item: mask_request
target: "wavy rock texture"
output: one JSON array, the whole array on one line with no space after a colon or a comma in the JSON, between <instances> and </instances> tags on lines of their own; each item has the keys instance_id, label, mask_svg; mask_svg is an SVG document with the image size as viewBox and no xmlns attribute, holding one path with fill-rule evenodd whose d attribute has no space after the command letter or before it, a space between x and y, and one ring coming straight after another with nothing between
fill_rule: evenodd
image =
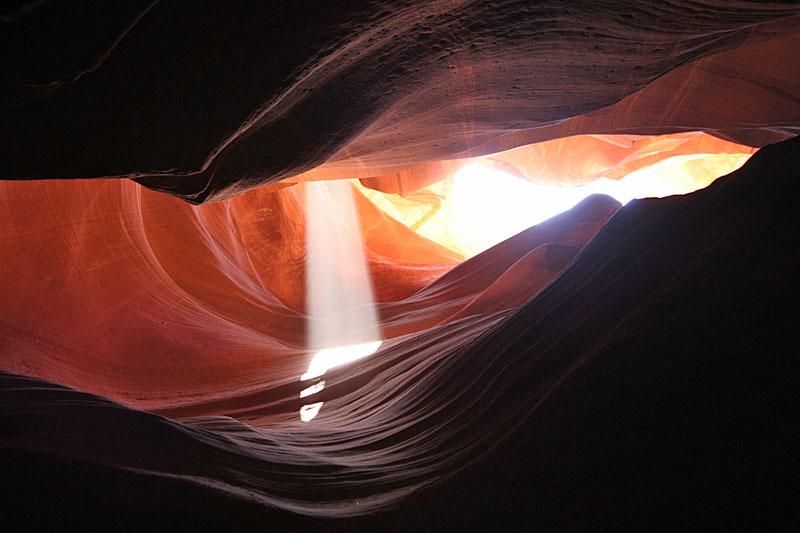
<instances>
[{"instance_id":1,"label":"wavy rock texture","mask_svg":"<svg viewBox=\"0 0 800 533\"><path fill-rule=\"evenodd\" d=\"M3 518L37 526L137 529L547 529L689 527L782 529L799 525L794 438L797 380L798 142L792 138L800 126L797 2L519 2L339 3L325 11L300 3L193 7L158 1L83 9L52 1L3 11L0 188L0 467L10 492L0 503ZM599 195L466 261L385 215L354 188L385 344L377 355L326 374L320 415L309 425L299 421L299 376L307 369L303 181L357 177L369 189L409 194L477 159L540 183L578 184L601 177L616 178L670 157L706 153L748 155L763 146L743 168L691 195L635 201L625 207Z\"/></svg>"},{"instance_id":2,"label":"wavy rock texture","mask_svg":"<svg viewBox=\"0 0 800 533\"><path fill-rule=\"evenodd\" d=\"M2 176L12 178L136 176L142 184L198 202L231 197L244 190L304 173L350 178L378 176L434 160L492 153L544 140L583 133L658 133L707 129L759 145L794 134L800 110L791 88L798 85L796 3L707 1L664 4L614 1L575 4L571 2L401 2L378 6L342 2L324 13L306 6L240 5L188 9L168 2L143 3L139 11L107 13L48 4L4 24L5 97L0 140L3 146ZM101 16L110 21L100 29L90 22Z\"/></svg>"},{"instance_id":3,"label":"wavy rock texture","mask_svg":"<svg viewBox=\"0 0 800 533\"><path fill-rule=\"evenodd\" d=\"M305 333L311 319L305 314L305 250L301 186L254 190L233 200L195 207L177 199L145 189L129 181L63 181L0 182L7 204L2 213L2 226L10 229L0 241L3 256L2 279L10 280L0 318L3 329L3 368L59 382L150 410L209 403L232 397L221 413L232 414L231 408L257 412L263 399L240 399L254 391L269 395L270 387L295 382L309 364ZM547 245L581 248L619 208L618 201L595 195L569 211L455 267L457 257L383 214L363 197L357 202L384 335L390 338L434 326L479 298L493 311L512 308L492 286L498 280L527 280L515 296L526 300L550 281L566 263L564 258L509 267L531 251Z\"/></svg>"},{"instance_id":4,"label":"wavy rock texture","mask_svg":"<svg viewBox=\"0 0 800 533\"><path fill-rule=\"evenodd\" d=\"M471 527L525 523L551 528L661 524L789 524L796 520L793 440L785 432L794 422L797 369L794 359L797 284L793 275L797 262L797 166L799 143L764 148L743 169L690 196L634 202L618 213L545 290L514 311L476 315L399 340L361 364L331 372L320 396L326 407L312 425L288 419L258 429L222 416L175 421L37 379L4 372L2 382L4 466L20 488L45 499L22 503L64 510L78 504L81 521L126 520L127 525L165 526L179 520L219 520L218 526L280 524L286 527L309 527L308 519L285 514L280 509L318 517L350 517L393 506L380 520L397 527ZM350 529L372 523L361 517L325 525ZM269 402L269 390L251 394L252 401ZM284 407L293 414L302 402L295 400ZM291 398L298 389L270 391Z\"/></svg>"}]
</instances>

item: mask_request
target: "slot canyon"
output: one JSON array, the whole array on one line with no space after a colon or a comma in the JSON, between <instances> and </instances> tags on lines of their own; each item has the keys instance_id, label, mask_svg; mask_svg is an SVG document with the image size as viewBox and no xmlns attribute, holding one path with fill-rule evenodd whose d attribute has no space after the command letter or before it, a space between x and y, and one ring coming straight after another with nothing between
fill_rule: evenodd
<instances>
[{"instance_id":1,"label":"slot canyon","mask_svg":"<svg viewBox=\"0 0 800 533\"><path fill-rule=\"evenodd\" d=\"M0 517L8 529L317 531L793 529L800 526L797 427L800 330L800 2L740 0L482 0L182 3L164 0L82 3L31 0L7 3L0 10L2 82L0 101L0 470Z\"/></svg>"}]
</instances>

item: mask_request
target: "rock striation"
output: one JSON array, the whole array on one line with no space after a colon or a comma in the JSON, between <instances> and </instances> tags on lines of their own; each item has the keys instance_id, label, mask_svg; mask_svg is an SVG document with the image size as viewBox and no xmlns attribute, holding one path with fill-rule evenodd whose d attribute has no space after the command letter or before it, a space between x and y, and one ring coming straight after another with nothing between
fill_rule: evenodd
<instances>
[{"instance_id":1,"label":"rock striation","mask_svg":"<svg viewBox=\"0 0 800 533\"><path fill-rule=\"evenodd\" d=\"M797 336L800 125L800 3L789 1L448 1L336 2L324 10L303 2L197 5L137 0L91 7L36 1L0 11L0 258L0 470L9 492L0 500L2 518L36 528L361 530L510 529L793 529L800 523L796 472ZM467 260L394 220L368 200L361 188L409 197L475 160L537 183L576 185L603 177L617 180L652 164L699 154L751 158L742 168L712 183L690 164L685 167L701 190L682 196L634 201L624 207L607 196L593 197ZM385 343L373 357L326 372L322 411L310 425L298 420L300 376L308 366L303 182L344 178L361 180L353 189Z\"/></svg>"}]
</instances>

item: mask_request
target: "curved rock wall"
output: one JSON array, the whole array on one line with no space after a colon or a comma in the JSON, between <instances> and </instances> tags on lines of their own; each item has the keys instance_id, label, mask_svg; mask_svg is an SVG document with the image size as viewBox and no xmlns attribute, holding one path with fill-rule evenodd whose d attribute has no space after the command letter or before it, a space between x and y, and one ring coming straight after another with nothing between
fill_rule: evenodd
<instances>
[{"instance_id":1,"label":"curved rock wall","mask_svg":"<svg viewBox=\"0 0 800 533\"><path fill-rule=\"evenodd\" d=\"M532 3L510 1L399 3L380 5L339 3L331 12L293 5L247 4L187 9L171 2L148 3L114 15L48 3L4 22L6 89L0 141L3 145L2 177L14 179L131 176L148 186L196 202L228 198L255 187L311 171L342 177L369 177L391 173L424 162L495 152L576 133L668 132L710 128L757 145L792 133L800 111L789 87L796 86L797 4L781 2L724 1L653 3L610 1L576 5L569 1ZM87 20L108 16L109 28L95 29ZM49 57L55 48L65 57L60 63Z\"/></svg>"},{"instance_id":2,"label":"curved rock wall","mask_svg":"<svg viewBox=\"0 0 800 533\"><path fill-rule=\"evenodd\" d=\"M21 517L30 525L164 529L180 526L355 530L382 525L399 529L538 528L791 528L797 525L796 444L788 431L796 424L798 142L786 139L798 133L798 3L743 1L499 1L335 3L322 10L305 2L191 5L165 1L83 6L35 2L2 11L0 137L0 469L11 494L0 501L3 518ZM358 203L386 344L372 359L327 373L321 413L311 425L299 422L299 376L306 368L303 247L302 180L358 177L375 189L411 192L479 156L536 181L535 156L560 165L576 182L593 173L617 177L688 147L742 154L765 145L742 169L692 195L620 205L598 196L467 261L387 217L361 196ZM571 157L588 149L597 164L582 166ZM627 148L602 135L629 134ZM680 142L641 136L676 134Z\"/></svg>"}]
</instances>

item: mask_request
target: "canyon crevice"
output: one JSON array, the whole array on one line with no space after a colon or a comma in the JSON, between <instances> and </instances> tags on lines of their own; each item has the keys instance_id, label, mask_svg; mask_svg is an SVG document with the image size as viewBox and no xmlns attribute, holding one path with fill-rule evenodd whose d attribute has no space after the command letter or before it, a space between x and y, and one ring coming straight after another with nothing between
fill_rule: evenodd
<instances>
[{"instance_id":1,"label":"canyon crevice","mask_svg":"<svg viewBox=\"0 0 800 533\"><path fill-rule=\"evenodd\" d=\"M492 529L789 528L798 526L795 427L800 194L800 3L747 1L603 2L338 2L323 9L296 2L190 6L156 0L86 8L55 2L25 4L2 11L0 129L0 467L10 492L0 504L3 516L19 518L31 527L151 529ZM308 182L348 179L351 183L383 344L375 355L328 371L317 399L325 406L310 424L298 420L314 317L308 311L305 187ZM374 197L432 215L442 200L428 189L474 162L540 185L580 186L602 179L619 181L643 169L678 160L690 194L621 202L592 194L571 209L470 257L422 235L377 206Z\"/></svg>"}]
</instances>

